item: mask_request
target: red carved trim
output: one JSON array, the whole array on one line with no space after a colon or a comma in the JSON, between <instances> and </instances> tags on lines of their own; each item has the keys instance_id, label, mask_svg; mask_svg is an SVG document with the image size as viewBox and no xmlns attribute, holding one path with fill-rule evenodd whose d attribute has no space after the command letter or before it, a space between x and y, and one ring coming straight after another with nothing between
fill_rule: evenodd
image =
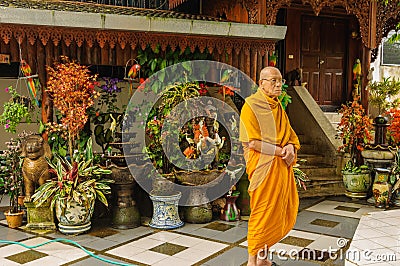
<instances>
[{"instance_id":1,"label":"red carved trim","mask_svg":"<svg viewBox=\"0 0 400 266\"><path fill-rule=\"evenodd\" d=\"M92 48L95 42L96 38L96 36L94 32L89 31L85 33L85 38L87 45L91 48Z\"/></svg>"},{"instance_id":2,"label":"red carved trim","mask_svg":"<svg viewBox=\"0 0 400 266\"><path fill-rule=\"evenodd\" d=\"M14 37L17 41L19 45L21 45L25 37L25 29L24 29L20 27L15 27L13 30L14 33Z\"/></svg>"},{"instance_id":3,"label":"red carved trim","mask_svg":"<svg viewBox=\"0 0 400 266\"><path fill-rule=\"evenodd\" d=\"M149 39L148 34L144 33L138 36L138 42L142 50L145 50L147 46L147 45L149 42L148 37Z\"/></svg>"},{"instance_id":4,"label":"red carved trim","mask_svg":"<svg viewBox=\"0 0 400 266\"><path fill-rule=\"evenodd\" d=\"M46 46L51 36L51 31L45 28L43 28L38 30L39 32L39 38L43 45L44 46Z\"/></svg>"},{"instance_id":5,"label":"red carved trim","mask_svg":"<svg viewBox=\"0 0 400 266\"><path fill-rule=\"evenodd\" d=\"M197 46L199 47L199 51L202 53L204 52L206 47L207 47L207 40L204 38L200 38L198 39L197 40Z\"/></svg>"},{"instance_id":6,"label":"red carved trim","mask_svg":"<svg viewBox=\"0 0 400 266\"><path fill-rule=\"evenodd\" d=\"M118 41L118 37L117 33L113 32L109 32L107 33L108 35L108 41L111 49L114 49L116 44Z\"/></svg>"},{"instance_id":7,"label":"red carved trim","mask_svg":"<svg viewBox=\"0 0 400 266\"><path fill-rule=\"evenodd\" d=\"M27 38L30 45L34 45L38 36L38 33L35 31L31 30L27 30L26 33Z\"/></svg>"},{"instance_id":8,"label":"red carved trim","mask_svg":"<svg viewBox=\"0 0 400 266\"><path fill-rule=\"evenodd\" d=\"M180 49L182 50L180 51L184 51L188 45L188 38L187 40L186 36L182 37L181 37L178 44Z\"/></svg>"},{"instance_id":9,"label":"red carved trim","mask_svg":"<svg viewBox=\"0 0 400 266\"><path fill-rule=\"evenodd\" d=\"M250 54L251 42L247 41L243 41L242 45L244 46L242 48L247 56L248 55Z\"/></svg>"},{"instance_id":10,"label":"red carved trim","mask_svg":"<svg viewBox=\"0 0 400 266\"><path fill-rule=\"evenodd\" d=\"M169 36L168 38L168 42L172 51L174 52L179 45L179 41L178 38L173 37L175 36Z\"/></svg>"},{"instance_id":11,"label":"red carved trim","mask_svg":"<svg viewBox=\"0 0 400 266\"><path fill-rule=\"evenodd\" d=\"M0 28L0 31L1 37L4 43L7 44L9 43L11 39L13 34L12 33L12 28L8 26L7 26Z\"/></svg>"},{"instance_id":12,"label":"red carved trim","mask_svg":"<svg viewBox=\"0 0 400 266\"><path fill-rule=\"evenodd\" d=\"M123 32L118 32L117 37L118 40L117 40L122 50L124 50L129 39L128 34Z\"/></svg>"},{"instance_id":13,"label":"red carved trim","mask_svg":"<svg viewBox=\"0 0 400 266\"><path fill-rule=\"evenodd\" d=\"M106 32L104 31L98 31L100 32L96 32L96 41L98 42L99 46L99 47L103 49L105 46L108 40L108 37Z\"/></svg>"},{"instance_id":14,"label":"red carved trim","mask_svg":"<svg viewBox=\"0 0 400 266\"><path fill-rule=\"evenodd\" d=\"M62 36L64 42L67 47L69 47L74 40L74 36L75 32L67 30L64 30Z\"/></svg>"},{"instance_id":15,"label":"red carved trim","mask_svg":"<svg viewBox=\"0 0 400 266\"><path fill-rule=\"evenodd\" d=\"M81 47L83 44L85 40L85 35L83 31L77 30L75 32L74 30L73 36L74 34L74 39L78 47Z\"/></svg>"},{"instance_id":16,"label":"red carved trim","mask_svg":"<svg viewBox=\"0 0 400 266\"><path fill-rule=\"evenodd\" d=\"M129 43L132 50L135 50L138 43L138 39L141 37L141 34L135 33L129 33L128 36Z\"/></svg>"},{"instance_id":17,"label":"red carved trim","mask_svg":"<svg viewBox=\"0 0 400 266\"><path fill-rule=\"evenodd\" d=\"M52 29L51 32L51 38L53 42L54 45L57 46L58 46L62 38L62 31L58 29Z\"/></svg>"},{"instance_id":18,"label":"red carved trim","mask_svg":"<svg viewBox=\"0 0 400 266\"><path fill-rule=\"evenodd\" d=\"M196 38L189 38L188 41L188 47L189 47L191 52L194 53L196 49L197 45L197 43L198 39Z\"/></svg>"},{"instance_id":19,"label":"red carved trim","mask_svg":"<svg viewBox=\"0 0 400 266\"><path fill-rule=\"evenodd\" d=\"M233 40L227 40L225 46L226 51L229 55L232 54L232 50L234 45Z\"/></svg>"},{"instance_id":20,"label":"red carved trim","mask_svg":"<svg viewBox=\"0 0 400 266\"><path fill-rule=\"evenodd\" d=\"M266 11L267 9L266 16L266 24L270 25L274 25L276 21L276 17L279 9L288 6L290 6L291 0L267 0L266 5ZM317 1L319 0L314 0Z\"/></svg>"},{"instance_id":21,"label":"red carved trim","mask_svg":"<svg viewBox=\"0 0 400 266\"><path fill-rule=\"evenodd\" d=\"M209 52L209 53L213 53L215 46L215 39L211 39L211 38L207 40L207 48Z\"/></svg>"}]
</instances>

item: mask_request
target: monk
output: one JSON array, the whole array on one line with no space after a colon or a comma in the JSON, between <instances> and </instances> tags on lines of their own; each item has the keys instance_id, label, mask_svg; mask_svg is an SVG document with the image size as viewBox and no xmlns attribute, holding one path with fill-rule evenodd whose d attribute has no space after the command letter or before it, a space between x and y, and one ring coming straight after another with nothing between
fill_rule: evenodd
<instances>
[{"instance_id":1,"label":"monk","mask_svg":"<svg viewBox=\"0 0 400 266\"><path fill-rule=\"evenodd\" d=\"M248 224L248 266L263 265L277 265L268 259L268 248L281 240L294 226L297 215L299 202L293 170L300 144L297 135L291 127L288 118L277 97L280 95L282 85L284 81L279 70L274 67L266 67L260 71L259 87L256 93L247 98L241 111L240 132L240 140L243 144L246 169L250 183L249 188L251 213Z\"/></svg>"}]
</instances>

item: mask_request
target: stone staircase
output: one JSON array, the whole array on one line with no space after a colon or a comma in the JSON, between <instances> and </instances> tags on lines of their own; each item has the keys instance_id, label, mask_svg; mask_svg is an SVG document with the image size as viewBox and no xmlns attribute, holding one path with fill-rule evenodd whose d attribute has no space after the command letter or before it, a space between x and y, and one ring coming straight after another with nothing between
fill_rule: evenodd
<instances>
[{"instance_id":1,"label":"stone staircase","mask_svg":"<svg viewBox=\"0 0 400 266\"><path fill-rule=\"evenodd\" d=\"M298 155L299 167L302 171L306 173L310 180L306 185L307 189L306 190L299 188L299 194L300 198L320 196L342 195L345 191L342 176L338 172L338 168L336 164L329 163L330 160L324 155L324 151L317 146L313 144L307 139L307 135L303 134L298 134L299 139L301 144L301 148ZM301 161L305 159L305 163Z\"/></svg>"},{"instance_id":2,"label":"stone staircase","mask_svg":"<svg viewBox=\"0 0 400 266\"><path fill-rule=\"evenodd\" d=\"M324 112L325 115L331 123L334 128L336 129L340 121L341 117L341 115L336 112Z\"/></svg>"}]
</instances>

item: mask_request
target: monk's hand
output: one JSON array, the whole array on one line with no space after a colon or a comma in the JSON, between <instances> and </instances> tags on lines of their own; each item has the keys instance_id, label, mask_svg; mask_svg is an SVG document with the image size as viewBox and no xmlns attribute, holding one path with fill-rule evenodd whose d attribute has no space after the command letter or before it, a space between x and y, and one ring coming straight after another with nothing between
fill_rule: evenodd
<instances>
[{"instance_id":1,"label":"monk's hand","mask_svg":"<svg viewBox=\"0 0 400 266\"><path fill-rule=\"evenodd\" d=\"M288 144L282 148L282 152L283 156L282 158L288 166L292 165L294 161L295 157L295 149L293 145L292 144Z\"/></svg>"}]
</instances>

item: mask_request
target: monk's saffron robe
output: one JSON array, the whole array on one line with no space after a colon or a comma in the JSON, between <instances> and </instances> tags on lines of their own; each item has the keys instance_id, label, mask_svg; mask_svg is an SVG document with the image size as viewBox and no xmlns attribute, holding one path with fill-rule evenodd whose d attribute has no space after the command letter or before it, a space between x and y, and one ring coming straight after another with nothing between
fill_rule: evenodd
<instances>
[{"instance_id":1,"label":"monk's saffron robe","mask_svg":"<svg viewBox=\"0 0 400 266\"><path fill-rule=\"evenodd\" d=\"M283 157L261 153L247 147L246 143L252 140L260 140L283 148L286 144L293 144L297 150L301 147L297 135L291 127L287 116L278 99L268 97L259 89L256 93L247 98L245 103L241 111L240 132L240 139L244 144L244 155L246 162L246 170L250 183L249 188L251 213L248 225L248 254L255 255L262 249L268 248L281 240L293 227L295 223L298 210L299 199L292 166L288 166L282 158Z\"/></svg>"}]
</instances>

